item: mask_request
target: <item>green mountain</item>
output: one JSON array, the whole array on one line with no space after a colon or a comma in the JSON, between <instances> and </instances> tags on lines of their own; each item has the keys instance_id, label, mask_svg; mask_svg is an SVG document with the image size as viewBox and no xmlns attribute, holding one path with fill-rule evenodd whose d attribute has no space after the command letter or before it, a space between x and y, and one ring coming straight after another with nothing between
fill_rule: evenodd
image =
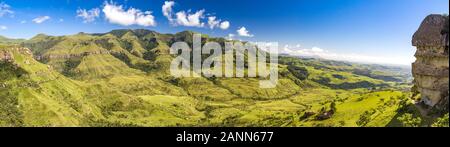
<instances>
[{"instance_id":1,"label":"green mountain","mask_svg":"<svg viewBox=\"0 0 450 147\"><path fill-rule=\"evenodd\" d=\"M138 30L114 30L108 33L90 34L82 33L66 36L51 36L40 34L28 40L16 42L15 45L3 43L0 48L0 126L400 126L399 118L403 112L417 113L409 103L410 74L401 69L387 66L369 65L314 59L281 56L279 60L279 83L276 88L268 89L259 88L259 78L174 78L169 73L170 63L175 56L169 54L169 46L176 41L185 41L191 44L194 32L186 31L174 34L165 34L142 29ZM223 45L227 40L203 35L201 40L218 42ZM425 120L422 125L430 125Z\"/></svg>"}]
</instances>

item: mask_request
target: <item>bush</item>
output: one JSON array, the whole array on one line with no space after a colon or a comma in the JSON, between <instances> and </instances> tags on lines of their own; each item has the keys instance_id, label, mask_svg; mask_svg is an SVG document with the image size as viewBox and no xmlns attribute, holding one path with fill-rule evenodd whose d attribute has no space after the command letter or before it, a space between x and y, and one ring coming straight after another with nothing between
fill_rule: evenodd
<instances>
[{"instance_id":1,"label":"bush","mask_svg":"<svg viewBox=\"0 0 450 147\"><path fill-rule=\"evenodd\" d=\"M437 119L436 122L435 121L432 125L432 127L449 127L449 114L446 114L446 115L442 117Z\"/></svg>"},{"instance_id":2,"label":"bush","mask_svg":"<svg viewBox=\"0 0 450 147\"><path fill-rule=\"evenodd\" d=\"M422 121L420 117L413 117L413 115L411 114L407 113L403 115L398 118L398 119L402 124L405 127L419 127L421 123L421 121Z\"/></svg>"},{"instance_id":3,"label":"bush","mask_svg":"<svg viewBox=\"0 0 450 147\"><path fill-rule=\"evenodd\" d=\"M295 77L301 80L306 80L308 78L309 74L308 70L304 67L301 67L290 65L289 64L288 69L291 73L292 72Z\"/></svg>"},{"instance_id":4,"label":"bush","mask_svg":"<svg viewBox=\"0 0 450 147\"><path fill-rule=\"evenodd\" d=\"M337 111L336 104L337 103L333 102L330 104L330 109L333 113Z\"/></svg>"},{"instance_id":5,"label":"bush","mask_svg":"<svg viewBox=\"0 0 450 147\"><path fill-rule=\"evenodd\" d=\"M374 113L376 111L365 111L360 117L358 121L356 123L357 125L362 127L369 123L371 119L371 117Z\"/></svg>"}]
</instances>

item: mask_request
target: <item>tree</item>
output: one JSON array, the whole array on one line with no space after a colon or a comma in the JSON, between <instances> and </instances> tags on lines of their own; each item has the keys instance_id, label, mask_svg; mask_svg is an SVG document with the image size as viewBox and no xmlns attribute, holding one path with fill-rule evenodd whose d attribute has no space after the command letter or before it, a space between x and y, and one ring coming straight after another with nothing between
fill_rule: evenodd
<instances>
[{"instance_id":1,"label":"tree","mask_svg":"<svg viewBox=\"0 0 450 147\"><path fill-rule=\"evenodd\" d=\"M330 104L330 108L331 112L335 113L337 109L336 107L336 103L334 101Z\"/></svg>"},{"instance_id":2,"label":"tree","mask_svg":"<svg viewBox=\"0 0 450 147\"><path fill-rule=\"evenodd\" d=\"M356 123L357 125L362 127L369 123L371 119L371 117L373 113L370 111L365 111L364 113L360 115L360 117Z\"/></svg>"},{"instance_id":3,"label":"tree","mask_svg":"<svg viewBox=\"0 0 450 147\"><path fill-rule=\"evenodd\" d=\"M289 65L288 68L289 71L292 72L295 77L301 80L306 80L308 78L309 74L308 70L304 67L300 67L292 65Z\"/></svg>"},{"instance_id":4,"label":"tree","mask_svg":"<svg viewBox=\"0 0 450 147\"><path fill-rule=\"evenodd\" d=\"M407 113L403 115L398 118L398 120L402 123L404 127L419 127L421 123L421 121L422 121L420 117L413 117L413 115L409 113Z\"/></svg>"},{"instance_id":5,"label":"tree","mask_svg":"<svg viewBox=\"0 0 450 147\"><path fill-rule=\"evenodd\" d=\"M447 114L442 117L437 119L436 122L435 121L432 125L432 127L449 127L449 114Z\"/></svg>"}]
</instances>

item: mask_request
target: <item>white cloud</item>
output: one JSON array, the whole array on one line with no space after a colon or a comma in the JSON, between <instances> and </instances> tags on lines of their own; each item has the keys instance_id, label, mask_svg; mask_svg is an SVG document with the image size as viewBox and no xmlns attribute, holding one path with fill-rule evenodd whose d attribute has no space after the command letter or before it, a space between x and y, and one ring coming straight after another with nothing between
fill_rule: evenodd
<instances>
[{"instance_id":1,"label":"white cloud","mask_svg":"<svg viewBox=\"0 0 450 147\"><path fill-rule=\"evenodd\" d=\"M345 61L364 63L388 64L406 65L410 65L414 60L413 58L404 58L396 56L373 56L365 55L350 53L335 53L318 47L314 47L310 49L307 49L299 48L300 46L299 45L293 46L285 45L281 52L282 53L288 54L296 56L309 57L316 57L330 60Z\"/></svg>"},{"instance_id":2,"label":"white cloud","mask_svg":"<svg viewBox=\"0 0 450 147\"><path fill-rule=\"evenodd\" d=\"M192 27L203 27L204 25L203 21L202 23L201 20L203 17L204 19L204 14L205 10L200 10L194 13L193 13L182 11L176 13L176 24L178 25Z\"/></svg>"},{"instance_id":3,"label":"white cloud","mask_svg":"<svg viewBox=\"0 0 450 147\"><path fill-rule=\"evenodd\" d=\"M25 20L20 21L21 24L24 24L28 22Z\"/></svg>"},{"instance_id":4,"label":"white cloud","mask_svg":"<svg viewBox=\"0 0 450 147\"><path fill-rule=\"evenodd\" d=\"M151 11L147 11L143 12L141 10L133 8L129 8L128 10L125 10L122 5L117 5L113 3L111 3L105 2L102 12L105 14L106 19L111 23L127 26L131 25L150 26L156 26L156 22L153 15L151 14L152 12Z\"/></svg>"},{"instance_id":5,"label":"white cloud","mask_svg":"<svg viewBox=\"0 0 450 147\"><path fill-rule=\"evenodd\" d=\"M219 27L224 30L228 29L230 26L230 22L228 21L225 21L221 22L221 23Z\"/></svg>"},{"instance_id":6,"label":"white cloud","mask_svg":"<svg viewBox=\"0 0 450 147\"><path fill-rule=\"evenodd\" d=\"M168 18L167 19L172 23L173 22L172 11L173 11L172 8L174 6L175 2L173 1L165 1L164 5L162 7L162 11L164 16Z\"/></svg>"},{"instance_id":7,"label":"white cloud","mask_svg":"<svg viewBox=\"0 0 450 147\"><path fill-rule=\"evenodd\" d=\"M33 22L39 24L44 22L50 19L52 19L48 16L41 16L39 17L38 17L32 20Z\"/></svg>"},{"instance_id":8,"label":"white cloud","mask_svg":"<svg viewBox=\"0 0 450 147\"><path fill-rule=\"evenodd\" d=\"M15 13L11 10L11 7L7 4L3 2L1 2L0 5L0 17L6 16L7 15L11 15Z\"/></svg>"},{"instance_id":9,"label":"white cloud","mask_svg":"<svg viewBox=\"0 0 450 147\"><path fill-rule=\"evenodd\" d=\"M211 16L209 17L208 18L208 24L210 29L215 29L213 28L218 27L224 30L228 29L230 25L229 21L225 21L221 22L221 20L216 20L216 17L215 16Z\"/></svg>"},{"instance_id":10,"label":"white cloud","mask_svg":"<svg viewBox=\"0 0 450 147\"><path fill-rule=\"evenodd\" d=\"M204 27L205 23L201 20L205 18L205 11L204 9L197 11L194 13L191 12L191 10L187 11L181 11L174 13L173 7L176 3L173 1L165 1L165 2L162 7L162 12L163 14L169 21L173 26L177 26L198 27ZM207 24L211 30L217 27L222 29L226 29L230 26L230 22L226 21L221 22L216 16L209 16L207 22Z\"/></svg>"},{"instance_id":11,"label":"white cloud","mask_svg":"<svg viewBox=\"0 0 450 147\"><path fill-rule=\"evenodd\" d=\"M90 10L83 9L79 9L75 12L77 12L77 17L78 17L82 18L84 23L88 23L93 22L100 16L100 9L98 8L94 8Z\"/></svg>"},{"instance_id":12,"label":"white cloud","mask_svg":"<svg viewBox=\"0 0 450 147\"><path fill-rule=\"evenodd\" d=\"M323 53L325 51L323 49L316 47L314 47L310 50L313 52L319 53Z\"/></svg>"},{"instance_id":13,"label":"white cloud","mask_svg":"<svg viewBox=\"0 0 450 147\"><path fill-rule=\"evenodd\" d=\"M210 29L214 29L215 27L220 25L220 20L216 20L216 17L215 16L211 16L209 17L208 18L208 24Z\"/></svg>"},{"instance_id":14,"label":"white cloud","mask_svg":"<svg viewBox=\"0 0 450 147\"><path fill-rule=\"evenodd\" d=\"M175 2L173 1L165 1L164 5L162 7L162 11L164 16L168 19L171 24L176 26L176 25L192 27L203 27L205 23L201 22L201 19L205 17L204 14L205 10L200 10L194 13L190 13L190 11L186 12L187 11L182 11L175 13L175 17L174 19L173 8L172 8L175 4Z\"/></svg>"},{"instance_id":15,"label":"white cloud","mask_svg":"<svg viewBox=\"0 0 450 147\"><path fill-rule=\"evenodd\" d=\"M7 30L9 28L6 26L0 25L0 30Z\"/></svg>"},{"instance_id":16,"label":"white cloud","mask_svg":"<svg viewBox=\"0 0 450 147\"><path fill-rule=\"evenodd\" d=\"M60 18L62 19L59 19L59 22L64 22L64 19Z\"/></svg>"},{"instance_id":17,"label":"white cloud","mask_svg":"<svg viewBox=\"0 0 450 147\"><path fill-rule=\"evenodd\" d=\"M237 32L239 36L248 37L253 37L254 35L249 33L249 32L245 27L241 27L241 28L237 30Z\"/></svg>"}]
</instances>

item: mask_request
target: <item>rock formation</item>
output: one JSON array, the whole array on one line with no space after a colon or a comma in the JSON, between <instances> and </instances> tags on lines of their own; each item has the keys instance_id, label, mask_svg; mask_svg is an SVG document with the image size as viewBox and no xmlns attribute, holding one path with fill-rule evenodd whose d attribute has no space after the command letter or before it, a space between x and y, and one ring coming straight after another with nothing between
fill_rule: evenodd
<instances>
[{"instance_id":1,"label":"rock formation","mask_svg":"<svg viewBox=\"0 0 450 147\"><path fill-rule=\"evenodd\" d=\"M13 59L13 57L11 53L6 51L1 51L0 49L0 61L9 62L11 62Z\"/></svg>"},{"instance_id":2,"label":"rock formation","mask_svg":"<svg viewBox=\"0 0 450 147\"><path fill-rule=\"evenodd\" d=\"M449 40L448 25L449 21L448 16L436 15L428 15L412 38L412 45L417 47L417 50L415 54L416 60L412 65L412 71L414 78L414 82L416 89L421 95L421 102L438 110L448 111L449 83Z\"/></svg>"},{"instance_id":3,"label":"rock formation","mask_svg":"<svg viewBox=\"0 0 450 147\"><path fill-rule=\"evenodd\" d=\"M11 51L12 50L14 50L18 51L18 52L26 55L33 56L33 55L30 49L22 47L18 47L14 46L9 48L12 49L10 50L0 50L0 61L8 62L12 62L14 59L14 57Z\"/></svg>"}]
</instances>

